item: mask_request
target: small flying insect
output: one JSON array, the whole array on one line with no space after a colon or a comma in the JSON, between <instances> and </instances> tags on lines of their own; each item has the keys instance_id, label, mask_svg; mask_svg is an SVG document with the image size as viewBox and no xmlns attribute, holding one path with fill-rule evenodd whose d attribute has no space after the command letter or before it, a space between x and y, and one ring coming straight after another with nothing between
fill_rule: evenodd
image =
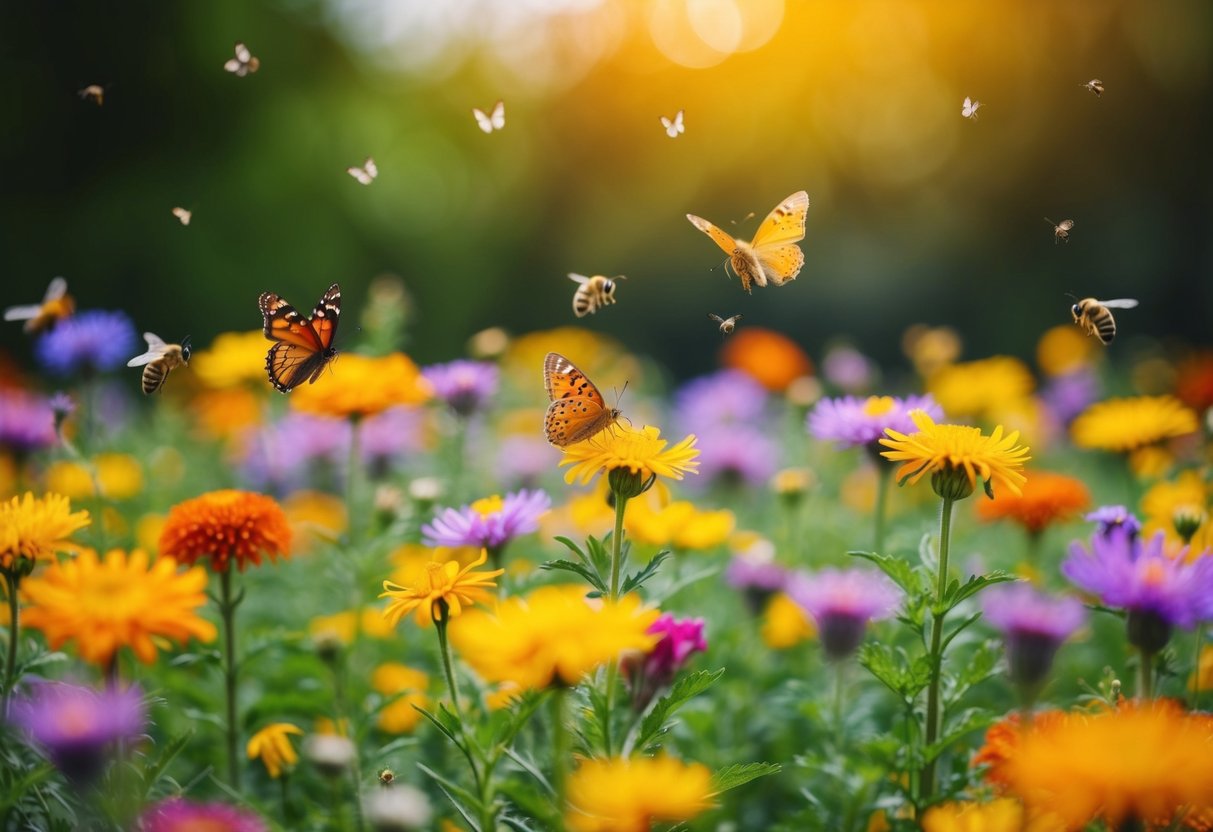
<instances>
[{"instance_id":1,"label":"small flying insect","mask_svg":"<svg viewBox=\"0 0 1213 832\"><path fill-rule=\"evenodd\" d=\"M143 335L149 350L127 362L128 367L144 366L141 380L142 390L145 395L151 395L161 388L172 370L188 364L191 353L191 347L188 336L181 344L168 344L152 332L147 332Z\"/></svg>"},{"instance_id":2,"label":"small flying insect","mask_svg":"<svg viewBox=\"0 0 1213 832\"><path fill-rule=\"evenodd\" d=\"M171 211L172 215L184 226L188 226L192 218L192 212L189 210L179 206L176 206Z\"/></svg>"},{"instance_id":3,"label":"small flying insect","mask_svg":"<svg viewBox=\"0 0 1213 832\"><path fill-rule=\"evenodd\" d=\"M600 275L589 277L574 273L568 273L569 279L580 284L575 292L572 303L574 314L579 318L592 314L605 305L612 305L616 303L615 295L618 280L627 279L623 275L611 278Z\"/></svg>"},{"instance_id":4,"label":"small flying insect","mask_svg":"<svg viewBox=\"0 0 1213 832\"><path fill-rule=\"evenodd\" d=\"M969 119L977 120L977 112L980 106L982 106L980 102L966 97L962 105L962 116Z\"/></svg>"},{"instance_id":5,"label":"small flying insect","mask_svg":"<svg viewBox=\"0 0 1213 832\"><path fill-rule=\"evenodd\" d=\"M67 292L67 281L62 277L55 277L49 284L42 302L37 304L14 306L7 308L4 313L4 321L25 321L24 332L34 334L50 329L59 321L75 312L75 301Z\"/></svg>"},{"instance_id":6,"label":"small flying insect","mask_svg":"<svg viewBox=\"0 0 1213 832\"><path fill-rule=\"evenodd\" d=\"M1093 79L1081 85L1088 90L1093 93L1098 97L1101 97L1105 89L1104 83L1098 79Z\"/></svg>"},{"instance_id":7,"label":"small flying insect","mask_svg":"<svg viewBox=\"0 0 1213 832\"><path fill-rule=\"evenodd\" d=\"M504 101L498 100L490 112L486 113L478 108L473 108L472 112L479 128L486 134L490 134L496 130L504 129L505 124L505 114Z\"/></svg>"},{"instance_id":8,"label":"small flying insect","mask_svg":"<svg viewBox=\"0 0 1213 832\"><path fill-rule=\"evenodd\" d=\"M361 168L357 167L351 167L347 168L347 173L353 177L356 181L365 186L371 184L377 177L378 173L377 166L373 159L368 157Z\"/></svg>"},{"instance_id":9,"label":"small flying insect","mask_svg":"<svg viewBox=\"0 0 1213 832\"><path fill-rule=\"evenodd\" d=\"M668 137L675 138L679 135L685 133L684 118L684 110L679 109L672 120L664 116L660 116L660 122Z\"/></svg>"},{"instance_id":10,"label":"small flying insect","mask_svg":"<svg viewBox=\"0 0 1213 832\"><path fill-rule=\"evenodd\" d=\"M730 334L735 330L736 324L743 316L739 314L730 317L726 319L712 313L708 313L708 318L719 323L719 330L722 336L726 336Z\"/></svg>"},{"instance_id":11,"label":"small flying insect","mask_svg":"<svg viewBox=\"0 0 1213 832\"><path fill-rule=\"evenodd\" d=\"M249 74L257 72L260 65L259 59L253 55L243 42L237 42L234 48L235 57L226 61L223 68L228 72L240 77L244 77Z\"/></svg>"},{"instance_id":12,"label":"small flying insect","mask_svg":"<svg viewBox=\"0 0 1213 832\"><path fill-rule=\"evenodd\" d=\"M102 106L104 102L104 88L100 85L93 84L80 89L77 93L81 99L90 100L98 107Z\"/></svg>"},{"instance_id":13,"label":"small flying insect","mask_svg":"<svg viewBox=\"0 0 1213 832\"><path fill-rule=\"evenodd\" d=\"M1096 336L1105 346L1112 342L1116 334L1116 324L1110 309L1129 309L1138 306L1138 300L1131 299L1099 300L1091 297L1079 300L1071 306L1073 321L1084 329L1087 334Z\"/></svg>"},{"instance_id":14,"label":"small flying insect","mask_svg":"<svg viewBox=\"0 0 1213 832\"><path fill-rule=\"evenodd\" d=\"M1068 238L1075 222L1071 219L1064 220L1059 223L1055 223L1050 219L1045 216L1045 220L1049 225L1053 226L1055 238L1055 244L1060 241L1064 241L1068 243Z\"/></svg>"}]
</instances>

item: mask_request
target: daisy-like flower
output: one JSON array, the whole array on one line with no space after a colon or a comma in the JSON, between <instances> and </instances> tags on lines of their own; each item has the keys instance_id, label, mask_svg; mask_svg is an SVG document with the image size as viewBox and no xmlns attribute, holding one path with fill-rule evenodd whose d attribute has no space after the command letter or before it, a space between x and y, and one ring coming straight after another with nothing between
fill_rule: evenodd
<instances>
[{"instance_id":1,"label":"daisy-like flower","mask_svg":"<svg viewBox=\"0 0 1213 832\"><path fill-rule=\"evenodd\" d=\"M987 729L983 744L970 760L970 767L980 769L982 779L1000 793L1005 793L1008 785L1007 764L1015 756L1020 740L1026 735L1021 724L1021 712L1015 711L1000 719ZM1068 719L1068 713L1055 709L1049 709L1032 712L1032 726L1037 729Z\"/></svg>"},{"instance_id":2,"label":"daisy-like flower","mask_svg":"<svg viewBox=\"0 0 1213 832\"><path fill-rule=\"evenodd\" d=\"M482 572L475 569L487 562L487 551L482 551L480 557L462 569L457 561L429 562L424 581L408 588L387 580L383 582L384 592L379 596L393 599L382 614L395 627L402 617L411 613L419 626L426 627L432 622L445 622L462 614L465 607L490 601L494 597L489 591L497 586L493 579L504 573L503 569Z\"/></svg>"},{"instance_id":3,"label":"daisy-like flower","mask_svg":"<svg viewBox=\"0 0 1213 832\"><path fill-rule=\"evenodd\" d=\"M995 356L986 359L945 366L930 376L927 382L928 390L943 409L953 417L996 418L1019 405L1033 390L1034 382L1031 372L1023 362L1015 358L1004 356Z\"/></svg>"},{"instance_id":4,"label":"daisy-like flower","mask_svg":"<svg viewBox=\"0 0 1213 832\"><path fill-rule=\"evenodd\" d=\"M978 477L982 478L987 495L993 499L995 484L1019 495L1026 479L1020 471L1029 459L1027 447L1015 444L1020 434L1016 431L1004 437L1002 426L996 427L990 436L983 435L979 428L956 425L937 425L925 411L913 411L910 415L918 431L909 435L893 430L886 430L887 437L878 441L890 450L881 453L890 462L903 462L896 475L900 483L916 483L928 473L932 475L932 485L937 494L946 499L957 499L968 496L975 488Z\"/></svg>"},{"instance_id":5,"label":"daisy-like flower","mask_svg":"<svg viewBox=\"0 0 1213 832\"><path fill-rule=\"evenodd\" d=\"M56 442L55 421L54 413L47 399L19 389L0 388L0 448L18 457L50 447Z\"/></svg>"},{"instance_id":6,"label":"daisy-like flower","mask_svg":"<svg viewBox=\"0 0 1213 832\"><path fill-rule=\"evenodd\" d=\"M497 392L499 380L497 366L487 362L463 360L456 360L447 363L427 366L421 372L430 384L435 397L447 404L455 414L462 418L468 418L483 409L491 397Z\"/></svg>"},{"instance_id":7,"label":"daisy-like flower","mask_svg":"<svg viewBox=\"0 0 1213 832\"><path fill-rule=\"evenodd\" d=\"M85 511L72 512L68 498L58 494L47 494L41 498L35 498L32 492L26 492L23 497L15 497L0 504L0 570L12 570L22 558L32 563L41 560L53 560L57 552L75 548L69 539L72 534L90 523L89 513Z\"/></svg>"},{"instance_id":8,"label":"daisy-like flower","mask_svg":"<svg viewBox=\"0 0 1213 832\"><path fill-rule=\"evenodd\" d=\"M1071 435L1076 445L1085 448L1127 453L1169 439L1194 433L1198 428L1196 413L1171 396L1141 396L1130 398L1116 398L1095 404L1082 413L1071 425Z\"/></svg>"},{"instance_id":9,"label":"daisy-like flower","mask_svg":"<svg viewBox=\"0 0 1213 832\"><path fill-rule=\"evenodd\" d=\"M943 411L930 395L901 398L889 396L870 396L865 399L849 396L819 401L808 415L806 422L808 431L818 440L834 442L840 448L872 446L885 435L886 427L902 433L912 433L916 428L909 414L915 410L921 410L934 419L943 419Z\"/></svg>"},{"instance_id":10,"label":"daisy-like flower","mask_svg":"<svg viewBox=\"0 0 1213 832\"><path fill-rule=\"evenodd\" d=\"M524 598L515 596L501 602L494 613L474 609L451 624L451 641L459 654L487 683L513 682L523 689L541 690L555 683L576 685L584 674L630 651L649 651L659 638L647 631L661 613L643 608L639 599L628 595L613 603L608 600L587 601L584 586L565 585L541 587Z\"/></svg>"},{"instance_id":11,"label":"daisy-like flower","mask_svg":"<svg viewBox=\"0 0 1213 832\"><path fill-rule=\"evenodd\" d=\"M1177 549L1187 544L1195 554L1213 546L1213 528L1208 521L1210 498L1213 491L1197 471L1188 470L1181 473L1172 481L1161 481L1153 485L1141 499L1141 508L1145 518L1144 530L1147 535L1163 531L1169 545ZM1181 530L1189 534L1181 534Z\"/></svg>"},{"instance_id":12,"label":"daisy-like flower","mask_svg":"<svg viewBox=\"0 0 1213 832\"><path fill-rule=\"evenodd\" d=\"M695 447L696 437L690 434L673 446L667 449L668 441L660 437L660 429L654 426L646 426L639 430L617 425L611 430L602 432L593 438L566 447L560 465L572 466L565 474L566 482L588 484L601 472L628 471L644 483L658 477L680 480L689 472L694 473L698 467L699 450Z\"/></svg>"},{"instance_id":13,"label":"daisy-like flower","mask_svg":"<svg viewBox=\"0 0 1213 832\"><path fill-rule=\"evenodd\" d=\"M860 569L825 569L815 573L795 573L788 581L786 592L816 620L819 639L828 658L837 661L850 656L863 642L868 622L891 616L902 601L902 592L881 573Z\"/></svg>"},{"instance_id":14,"label":"daisy-like flower","mask_svg":"<svg viewBox=\"0 0 1213 832\"><path fill-rule=\"evenodd\" d=\"M273 559L290 555L292 534L287 517L278 503L268 496L249 492L228 489L210 492L178 504L171 509L160 537L159 548L161 553L191 565L204 558L209 558L211 568L217 572L227 571L233 561L241 572L248 564L259 565L263 554Z\"/></svg>"},{"instance_id":15,"label":"daisy-like flower","mask_svg":"<svg viewBox=\"0 0 1213 832\"><path fill-rule=\"evenodd\" d=\"M143 663L151 663L166 640L183 643L192 638L208 643L216 637L215 625L195 614L206 602L207 573L198 567L180 573L175 559L163 556L151 563L142 550L108 552L102 561L93 550L85 550L74 560L53 563L45 572L22 583L22 592L29 602L24 618L26 627L42 630L53 650L73 639L79 656L84 660L108 668L118 649L128 646Z\"/></svg>"},{"instance_id":16,"label":"daisy-like flower","mask_svg":"<svg viewBox=\"0 0 1213 832\"><path fill-rule=\"evenodd\" d=\"M646 501L637 501L631 505L625 521L625 527L629 536L638 542L656 546L673 546L682 550L701 550L713 548L727 540L735 525L735 516L730 510L708 511L698 511L690 501L676 501L656 509Z\"/></svg>"},{"instance_id":17,"label":"daisy-like flower","mask_svg":"<svg viewBox=\"0 0 1213 832\"><path fill-rule=\"evenodd\" d=\"M1012 586L994 586L983 595L983 608L986 620L1004 635L1011 678L1031 697L1047 677L1058 649L1085 621L1085 612L1081 602L1071 598L1054 598L1042 594L1026 583Z\"/></svg>"},{"instance_id":18,"label":"daisy-like flower","mask_svg":"<svg viewBox=\"0 0 1213 832\"><path fill-rule=\"evenodd\" d=\"M633 706L638 711L643 711L661 689L669 685L693 653L707 651L707 643L704 637L704 619L698 618L676 619L672 614L664 613L648 629L649 634L658 635L660 639L642 660L624 662L625 672L631 680Z\"/></svg>"},{"instance_id":19,"label":"daisy-like flower","mask_svg":"<svg viewBox=\"0 0 1213 832\"><path fill-rule=\"evenodd\" d=\"M60 321L52 330L39 338L35 348L36 356L43 366L56 375L102 372L114 369L125 363L137 343L133 324L125 313L118 311L89 310Z\"/></svg>"},{"instance_id":20,"label":"daisy-like flower","mask_svg":"<svg viewBox=\"0 0 1213 832\"><path fill-rule=\"evenodd\" d=\"M1029 534L1038 535L1054 523L1070 521L1090 506L1090 494L1085 485L1074 477L1043 471L1034 471L1032 476L1023 486L1020 494L1007 491L999 491L992 500L978 503L977 513L982 520L990 522L1002 519L1010 519L1024 528Z\"/></svg>"},{"instance_id":21,"label":"daisy-like flower","mask_svg":"<svg viewBox=\"0 0 1213 832\"><path fill-rule=\"evenodd\" d=\"M586 760L570 775L567 785L568 809L564 819L571 832L649 832L654 823L688 821L712 806L711 774L705 766L697 763L686 764L667 755L654 758L618 758Z\"/></svg>"},{"instance_id":22,"label":"daisy-like flower","mask_svg":"<svg viewBox=\"0 0 1213 832\"><path fill-rule=\"evenodd\" d=\"M267 345L262 329L243 332L227 332L217 335L208 348L195 351L190 361L190 372L206 386L213 389L235 388L248 383L262 384L266 379L265 360Z\"/></svg>"},{"instance_id":23,"label":"daisy-like flower","mask_svg":"<svg viewBox=\"0 0 1213 832\"><path fill-rule=\"evenodd\" d=\"M421 404L431 398L430 386L411 359L402 353L394 353L381 357L369 357L351 353L343 353L331 372L326 372L313 384L300 386L290 395L291 406L299 411L324 416L347 418L364 418L397 406Z\"/></svg>"},{"instance_id":24,"label":"daisy-like flower","mask_svg":"<svg viewBox=\"0 0 1213 832\"><path fill-rule=\"evenodd\" d=\"M471 547L498 550L516 537L538 530L540 516L551 507L551 498L542 490L529 491L522 490L502 497L495 495L481 499L459 509L445 508L438 512L434 519L421 530L426 544L430 546Z\"/></svg>"},{"instance_id":25,"label":"daisy-like flower","mask_svg":"<svg viewBox=\"0 0 1213 832\"><path fill-rule=\"evenodd\" d=\"M135 687L123 689L112 687L99 691L64 683L40 682L33 685L27 695L17 696L12 702L8 720L24 730L30 738L68 779L78 784L94 782L110 758L113 745L119 741L134 741L143 733L146 723L146 711L141 692Z\"/></svg>"},{"instance_id":26,"label":"daisy-like flower","mask_svg":"<svg viewBox=\"0 0 1213 832\"><path fill-rule=\"evenodd\" d=\"M290 741L290 735L303 735L303 730L290 723L272 723L253 734L245 748L248 759L260 759L271 779L278 779L285 771L289 772L298 763L298 756Z\"/></svg>"},{"instance_id":27,"label":"daisy-like flower","mask_svg":"<svg viewBox=\"0 0 1213 832\"><path fill-rule=\"evenodd\" d=\"M142 832L199 832L203 830L218 832L267 832L268 827L256 814L221 803L198 803L179 798L170 798L153 805L140 818L138 829Z\"/></svg>"},{"instance_id":28,"label":"daisy-like flower","mask_svg":"<svg viewBox=\"0 0 1213 832\"><path fill-rule=\"evenodd\" d=\"M1103 537L1124 537L1128 539L1136 538L1141 530L1141 524L1137 517L1124 506L1118 505L1107 505L1099 508L1095 511L1084 516L1085 521L1097 523L1096 535Z\"/></svg>"}]
</instances>

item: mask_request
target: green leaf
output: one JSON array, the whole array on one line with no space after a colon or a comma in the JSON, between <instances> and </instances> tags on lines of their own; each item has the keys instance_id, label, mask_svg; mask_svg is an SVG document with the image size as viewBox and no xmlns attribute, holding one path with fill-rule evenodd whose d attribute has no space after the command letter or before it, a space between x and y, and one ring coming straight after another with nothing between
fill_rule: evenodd
<instances>
[{"instance_id":1,"label":"green leaf","mask_svg":"<svg viewBox=\"0 0 1213 832\"><path fill-rule=\"evenodd\" d=\"M949 611L964 601L980 592L987 587L995 584L1019 580L1019 577L1001 570L997 570L984 575L972 576L962 585L954 581L947 587L942 606L943 611Z\"/></svg>"},{"instance_id":2,"label":"green leaf","mask_svg":"<svg viewBox=\"0 0 1213 832\"><path fill-rule=\"evenodd\" d=\"M913 567L904 559L889 555L856 550L847 552L849 556L859 557L872 562L910 596L916 595L921 589L922 584L920 577Z\"/></svg>"},{"instance_id":3,"label":"green leaf","mask_svg":"<svg viewBox=\"0 0 1213 832\"><path fill-rule=\"evenodd\" d=\"M428 710L414 704L413 707L425 717L433 724L454 744L462 750L463 748L462 742L455 732L451 730L440 716L432 713ZM451 713L443 707L441 710L447 714Z\"/></svg>"},{"instance_id":4,"label":"green leaf","mask_svg":"<svg viewBox=\"0 0 1213 832\"><path fill-rule=\"evenodd\" d=\"M666 730L666 720L683 704L708 688L723 676L725 670L722 668L715 671L701 670L679 679L674 685L669 694L659 699L642 721L636 740L630 745L643 751L649 750L651 742Z\"/></svg>"},{"instance_id":5,"label":"green leaf","mask_svg":"<svg viewBox=\"0 0 1213 832\"><path fill-rule=\"evenodd\" d=\"M959 701L972 687L984 681L999 672L1000 664L1004 651L1000 641L990 640L982 644L962 662L958 663L959 669L955 676L946 705Z\"/></svg>"},{"instance_id":6,"label":"green leaf","mask_svg":"<svg viewBox=\"0 0 1213 832\"><path fill-rule=\"evenodd\" d=\"M475 813L465 805L464 800L474 804L478 803L475 797L464 789L444 778L436 772L421 763L417 763L418 768L435 781L439 788L463 818L471 827L474 832L481 832L481 828L475 817ZM458 799L455 795L459 795L463 800Z\"/></svg>"},{"instance_id":7,"label":"green leaf","mask_svg":"<svg viewBox=\"0 0 1213 832\"><path fill-rule=\"evenodd\" d=\"M640 586L655 574L660 566L669 556L669 551L661 551L656 554L641 570L625 579L621 588L621 593L625 594L632 591Z\"/></svg>"},{"instance_id":8,"label":"green leaf","mask_svg":"<svg viewBox=\"0 0 1213 832\"><path fill-rule=\"evenodd\" d=\"M986 708L973 708L963 712L944 726L944 731L939 740L923 749L924 761L928 762L936 758L952 745L974 731L985 728L994 723L998 717Z\"/></svg>"},{"instance_id":9,"label":"green leaf","mask_svg":"<svg viewBox=\"0 0 1213 832\"><path fill-rule=\"evenodd\" d=\"M911 661L903 649L877 642L867 642L860 649L858 656L860 664L890 690L904 700L912 700L930 683L930 661L925 655Z\"/></svg>"},{"instance_id":10,"label":"green leaf","mask_svg":"<svg viewBox=\"0 0 1213 832\"><path fill-rule=\"evenodd\" d=\"M718 770L713 774L712 781L713 794L719 794L759 778L781 772L781 765L763 762L757 763L734 764Z\"/></svg>"},{"instance_id":11,"label":"green leaf","mask_svg":"<svg viewBox=\"0 0 1213 832\"><path fill-rule=\"evenodd\" d=\"M982 613L980 611L972 614L962 621L949 633L945 635L941 643L941 651L946 651L951 642L966 629L982 617Z\"/></svg>"},{"instance_id":12,"label":"green leaf","mask_svg":"<svg viewBox=\"0 0 1213 832\"><path fill-rule=\"evenodd\" d=\"M553 538L570 550L582 561L588 563L589 560L586 554L577 543L567 537L560 536Z\"/></svg>"},{"instance_id":13,"label":"green leaf","mask_svg":"<svg viewBox=\"0 0 1213 832\"><path fill-rule=\"evenodd\" d=\"M566 560L548 561L541 565L541 569L552 571L567 571L578 575L596 589L597 593L606 594L608 590L600 575L585 565Z\"/></svg>"}]
</instances>

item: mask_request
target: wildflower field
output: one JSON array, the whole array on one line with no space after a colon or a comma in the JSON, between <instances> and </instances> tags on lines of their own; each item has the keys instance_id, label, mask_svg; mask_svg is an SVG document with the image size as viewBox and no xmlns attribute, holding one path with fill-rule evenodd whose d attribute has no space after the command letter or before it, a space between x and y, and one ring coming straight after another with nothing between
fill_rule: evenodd
<instances>
[{"instance_id":1,"label":"wildflower field","mask_svg":"<svg viewBox=\"0 0 1213 832\"><path fill-rule=\"evenodd\" d=\"M299 218L296 254L271 220L247 253L258 264L281 248L295 271L205 275L262 215L214 195L254 158L325 152L304 138L214 159L208 200L155 206L180 243L146 239L193 280L118 278L120 235L57 278L58 261L35 231L6 292L0 370L0 830L590 832L669 830L872 832L1153 832L1213 829L1213 387L1207 255L1170 254L1151 283L1150 235L1119 239L1092 166L1063 179L1092 218L1039 220L1035 185L1000 180L1033 208L1004 249L1019 282L991 305L982 282L944 275L934 286L963 300L887 294L844 262L960 263L952 234L914 240L885 212L859 244L832 246L815 224L842 234L856 190L943 192L1011 100L1005 78L1003 105L960 85L976 57L930 67L928 42L973 36L991 11L957 23L927 2L835 8L774 0L624 3L497 4L452 2L448 18L414 3L325 6L360 21L338 35L381 59L396 9L432 53L391 70L442 79L414 87L460 101L458 129L436 115L404 163L383 123L347 116L364 150L316 174L351 203L345 249ZM813 134L863 173L737 159L781 148L782 137L727 133L729 102L702 92L733 65L759 77L825 32L854 66L923 106L886 112L891 133L837 103L854 88L838 76L771 89L754 106L770 123L808 88L863 139ZM1114 3L1058 84L1074 134L1095 137L1120 88L1208 93L1212 46L1182 35L1208 18L1192 5ZM500 147L525 169L589 205L615 171L626 197L597 204L624 229L631 201L650 232L558 247L509 204L524 175L487 174L495 218L468 188L442 190L461 230L388 245L378 222L420 210L392 177L481 173ZM541 172L540 114L561 82L600 90L612 76L593 62L654 66L652 89L628 75L647 122L633 158L661 192L639 188L601 135L602 168L561 146ZM238 42L240 12L221 4L201 57L180 58L168 74L200 97L246 94L281 62L305 73L303 11L255 7ZM135 75L55 92L60 107L120 122L148 92ZM501 61L500 87L479 87L436 57L475 41ZM124 173L37 193L56 208L117 198ZM689 182L674 178L714 123L732 161ZM1049 39L1000 0L1014 54ZM574 240L581 210L555 198L540 209ZM1149 135L1133 151L1153 161L1172 138ZM1050 11L1049 22L1082 34L1091 20ZM627 276L569 272L598 258ZM1105 278L1103 249L1134 265ZM1043 314L1023 314L1021 297L1046 298ZM905 155L883 166L904 129ZM360 70L388 90L389 70Z\"/></svg>"}]
</instances>

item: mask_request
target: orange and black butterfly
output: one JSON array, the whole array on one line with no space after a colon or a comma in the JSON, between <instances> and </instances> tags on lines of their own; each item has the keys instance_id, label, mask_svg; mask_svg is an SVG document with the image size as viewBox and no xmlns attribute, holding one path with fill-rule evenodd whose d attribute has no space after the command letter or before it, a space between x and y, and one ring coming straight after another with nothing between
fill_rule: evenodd
<instances>
[{"instance_id":1,"label":"orange and black butterfly","mask_svg":"<svg viewBox=\"0 0 1213 832\"><path fill-rule=\"evenodd\" d=\"M545 357L543 370L545 387L551 403L545 415L544 430L548 442L560 448L592 437L615 423L622 413L619 409L608 407L596 386L568 359L554 352Z\"/></svg>"},{"instance_id":2,"label":"orange and black butterfly","mask_svg":"<svg viewBox=\"0 0 1213 832\"><path fill-rule=\"evenodd\" d=\"M305 381L313 384L326 366L338 354L333 345L340 313L341 293L338 284L332 284L315 306L310 319L304 319L296 309L275 293L265 292L259 297L259 305L263 315L263 327L266 338L277 342L269 350L265 361L270 382L281 392L286 393Z\"/></svg>"}]
</instances>

